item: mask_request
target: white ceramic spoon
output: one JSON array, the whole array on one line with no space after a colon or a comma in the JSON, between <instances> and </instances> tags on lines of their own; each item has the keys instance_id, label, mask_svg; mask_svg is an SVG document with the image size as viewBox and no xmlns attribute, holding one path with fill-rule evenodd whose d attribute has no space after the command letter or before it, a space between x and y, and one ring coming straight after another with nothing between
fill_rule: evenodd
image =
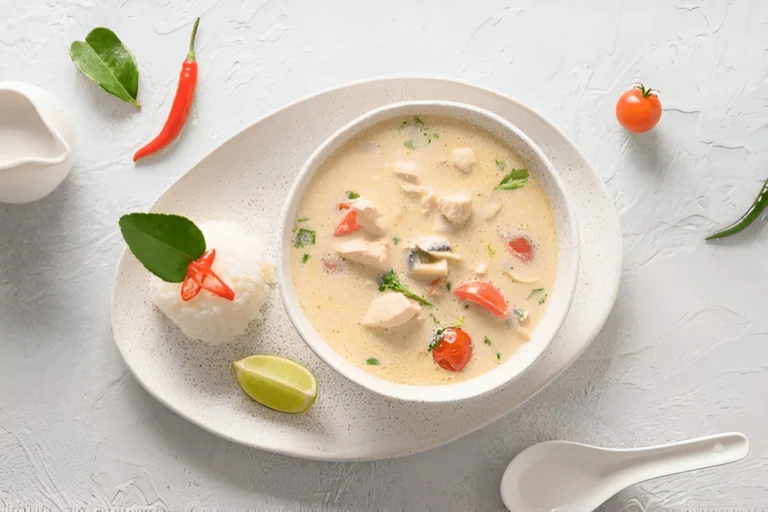
<instances>
[{"instance_id":1,"label":"white ceramic spoon","mask_svg":"<svg viewBox=\"0 0 768 512\"><path fill-rule=\"evenodd\" d=\"M747 438L742 433L726 433L669 444L636 449L609 449L562 441L543 442L530 447L518 454L507 467L501 482L501 493L504 504L511 512L589 512L595 509L619 491L631 485L654 478L738 461L748 455L749 447Z\"/></svg>"}]
</instances>

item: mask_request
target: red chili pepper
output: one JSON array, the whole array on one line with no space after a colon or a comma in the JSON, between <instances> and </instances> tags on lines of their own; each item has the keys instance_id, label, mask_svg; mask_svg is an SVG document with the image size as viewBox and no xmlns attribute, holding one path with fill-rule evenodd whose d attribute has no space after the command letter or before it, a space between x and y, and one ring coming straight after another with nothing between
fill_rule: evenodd
<instances>
[{"instance_id":1,"label":"red chili pepper","mask_svg":"<svg viewBox=\"0 0 768 512\"><path fill-rule=\"evenodd\" d=\"M198 72L198 65L195 59L194 44L200 18L196 18L193 28L188 55L183 64L175 97L168 117L159 135L145 146L138 150L133 157L134 162L159 151L164 148L174 140L182 130L188 117L194 97Z\"/></svg>"},{"instance_id":2,"label":"red chili pepper","mask_svg":"<svg viewBox=\"0 0 768 512\"><path fill-rule=\"evenodd\" d=\"M360 225L357 220L357 211L352 208L342 220L337 227L334 233L334 236L343 236L350 233L354 232L360 229Z\"/></svg>"},{"instance_id":3,"label":"red chili pepper","mask_svg":"<svg viewBox=\"0 0 768 512\"><path fill-rule=\"evenodd\" d=\"M235 297L234 291L219 278L211 269L216 253L215 249L210 249L203 254L198 260L191 262L188 266L186 277L181 287L181 297L184 302L191 300L198 295L201 289L205 289L225 299L232 301Z\"/></svg>"}]
</instances>

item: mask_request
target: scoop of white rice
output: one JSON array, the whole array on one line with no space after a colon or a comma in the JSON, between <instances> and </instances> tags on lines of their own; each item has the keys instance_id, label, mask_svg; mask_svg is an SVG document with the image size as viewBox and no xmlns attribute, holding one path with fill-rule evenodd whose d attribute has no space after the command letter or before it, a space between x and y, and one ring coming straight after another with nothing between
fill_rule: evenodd
<instances>
[{"instance_id":1,"label":"scoop of white rice","mask_svg":"<svg viewBox=\"0 0 768 512\"><path fill-rule=\"evenodd\" d=\"M186 302L182 301L180 294L181 283L168 283L152 275L150 282L150 298L159 309L178 325L185 335L215 345L227 343L244 332L251 322L264 320L260 309L267 303L274 267L267 257L265 247L260 241L237 224L224 221L211 221L198 224L205 237L207 248L217 250L212 269L235 293L235 301L225 300L204 289L193 299Z\"/></svg>"}]
</instances>

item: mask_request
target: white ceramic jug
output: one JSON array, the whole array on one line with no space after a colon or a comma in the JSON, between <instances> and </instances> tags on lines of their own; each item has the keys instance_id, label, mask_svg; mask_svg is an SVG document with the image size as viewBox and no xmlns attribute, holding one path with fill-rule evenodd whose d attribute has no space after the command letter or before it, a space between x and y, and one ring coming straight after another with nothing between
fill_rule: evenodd
<instances>
[{"instance_id":1,"label":"white ceramic jug","mask_svg":"<svg viewBox=\"0 0 768 512\"><path fill-rule=\"evenodd\" d=\"M20 82L0 82L0 203L25 203L37 200L51 193L66 177L74 164L76 148L76 131L69 112L55 96L38 86Z\"/></svg>"}]
</instances>

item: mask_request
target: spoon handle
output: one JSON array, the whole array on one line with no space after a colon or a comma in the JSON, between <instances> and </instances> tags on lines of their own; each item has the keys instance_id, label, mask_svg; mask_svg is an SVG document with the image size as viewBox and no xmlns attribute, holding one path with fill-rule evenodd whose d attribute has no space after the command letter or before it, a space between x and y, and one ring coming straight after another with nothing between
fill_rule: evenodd
<instances>
[{"instance_id":1,"label":"spoon handle","mask_svg":"<svg viewBox=\"0 0 768 512\"><path fill-rule=\"evenodd\" d=\"M663 476L735 462L745 457L749 451L749 444L747 439L742 433L722 433L654 447L623 450L618 451L623 455L613 466L617 476L624 476L632 480L628 485Z\"/></svg>"}]
</instances>

